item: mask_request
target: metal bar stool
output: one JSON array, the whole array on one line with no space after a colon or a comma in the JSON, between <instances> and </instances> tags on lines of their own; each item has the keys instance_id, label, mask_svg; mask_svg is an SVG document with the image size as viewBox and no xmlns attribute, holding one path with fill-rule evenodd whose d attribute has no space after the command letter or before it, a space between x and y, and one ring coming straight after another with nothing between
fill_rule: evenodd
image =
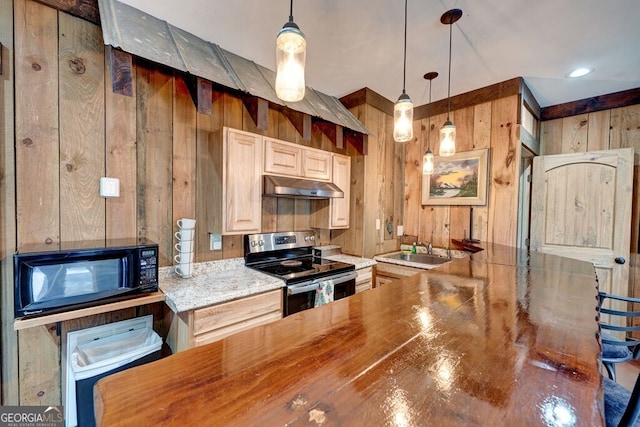
<instances>
[{"instance_id":1,"label":"metal bar stool","mask_svg":"<svg viewBox=\"0 0 640 427\"><path fill-rule=\"evenodd\" d=\"M640 332L640 311L632 311L605 307L605 302L607 299L624 303L635 303L640 304L640 299L615 295L603 292L599 292L598 297L598 302L599 322L601 330L600 338L602 345L601 360L611 380L616 381L615 365L619 363L623 363L637 358L640 351L640 340L630 336L631 332ZM615 332L624 332L626 340L621 340L614 335ZM609 319L607 322L603 321L602 314L608 315Z\"/></svg>"}]
</instances>

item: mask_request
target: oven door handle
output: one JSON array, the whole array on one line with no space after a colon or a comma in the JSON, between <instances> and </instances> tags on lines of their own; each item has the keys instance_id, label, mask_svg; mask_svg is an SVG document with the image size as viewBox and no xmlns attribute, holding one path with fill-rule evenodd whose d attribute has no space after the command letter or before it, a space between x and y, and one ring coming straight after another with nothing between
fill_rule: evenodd
<instances>
[{"instance_id":1,"label":"oven door handle","mask_svg":"<svg viewBox=\"0 0 640 427\"><path fill-rule=\"evenodd\" d=\"M287 286L287 295L294 295L311 291L317 290L319 287L319 283L325 280L332 279L334 286L357 278L357 272L354 271L349 273L318 279L308 282L304 282L297 284Z\"/></svg>"}]
</instances>

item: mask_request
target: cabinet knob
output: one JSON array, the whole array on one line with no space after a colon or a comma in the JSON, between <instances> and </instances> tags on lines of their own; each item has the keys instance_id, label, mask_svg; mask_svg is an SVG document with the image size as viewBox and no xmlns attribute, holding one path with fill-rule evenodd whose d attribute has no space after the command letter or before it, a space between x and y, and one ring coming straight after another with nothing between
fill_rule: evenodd
<instances>
[{"instance_id":1,"label":"cabinet knob","mask_svg":"<svg viewBox=\"0 0 640 427\"><path fill-rule=\"evenodd\" d=\"M616 261L614 262L621 265L625 264L626 261L624 257L616 257L614 261Z\"/></svg>"}]
</instances>

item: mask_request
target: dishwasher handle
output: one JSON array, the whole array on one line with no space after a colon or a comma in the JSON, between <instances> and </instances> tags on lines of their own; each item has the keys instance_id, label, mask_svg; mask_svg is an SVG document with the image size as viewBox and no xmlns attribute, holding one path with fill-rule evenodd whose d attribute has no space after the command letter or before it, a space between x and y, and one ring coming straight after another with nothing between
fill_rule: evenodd
<instances>
[{"instance_id":1,"label":"dishwasher handle","mask_svg":"<svg viewBox=\"0 0 640 427\"><path fill-rule=\"evenodd\" d=\"M354 271L348 273L322 278L287 286L287 295L294 295L311 291L314 291L318 289L321 281L332 279L334 286L353 280L357 278L358 273Z\"/></svg>"}]
</instances>

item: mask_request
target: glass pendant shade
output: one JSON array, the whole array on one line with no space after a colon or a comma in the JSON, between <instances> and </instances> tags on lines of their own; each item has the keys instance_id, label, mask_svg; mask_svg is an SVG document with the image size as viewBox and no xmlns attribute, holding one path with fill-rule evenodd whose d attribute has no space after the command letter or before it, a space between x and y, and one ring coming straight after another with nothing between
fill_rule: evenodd
<instances>
[{"instance_id":1,"label":"glass pendant shade","mask_svg":"<svg viewBox=\"0 0 640 427\"><path fill-rule=\"evenodd\" d=\"M407 94L403 93L398 99L394 106L394 126L393 137L396 142L407 142L413 139L413 103Z\"/></svg>"},{"instance_id":2,"label":"glass pendant shade","mask_svg":"<svg viewBox=\"0 0 640 427\"><path fill-rule=\"evenodd\" d=\"M440 137L439 156L451 156L455 154L455 148L456 128L454 124L448 119L440 130Z\"/></svg>"},{"instance_id":3,"label":"glass pendant shade","mask_svg":"<svg viewBox=\"0 0 640 427\"><path fill-rule=\"evenodd\" d=\"M423 160L423 168L422 173L425 175L429 175L433 174L434 170L434 156L430 149L429 148L425 154L424 153Z\"/></svg>"},{"instance_id":4,"label":"glass pendant shade","mask_svg":"<svg viewBox=\"0 0 640 427\"><path fill-rule=\"evenodd\" d=\"M306 41L303 34L294 22L288 21L279 32L277 36L276 47L276 57L277 67L275 88L278 98L286 102L296 102L302 100L305 94L305 81Z\"/></svg>"}]
</instances>

